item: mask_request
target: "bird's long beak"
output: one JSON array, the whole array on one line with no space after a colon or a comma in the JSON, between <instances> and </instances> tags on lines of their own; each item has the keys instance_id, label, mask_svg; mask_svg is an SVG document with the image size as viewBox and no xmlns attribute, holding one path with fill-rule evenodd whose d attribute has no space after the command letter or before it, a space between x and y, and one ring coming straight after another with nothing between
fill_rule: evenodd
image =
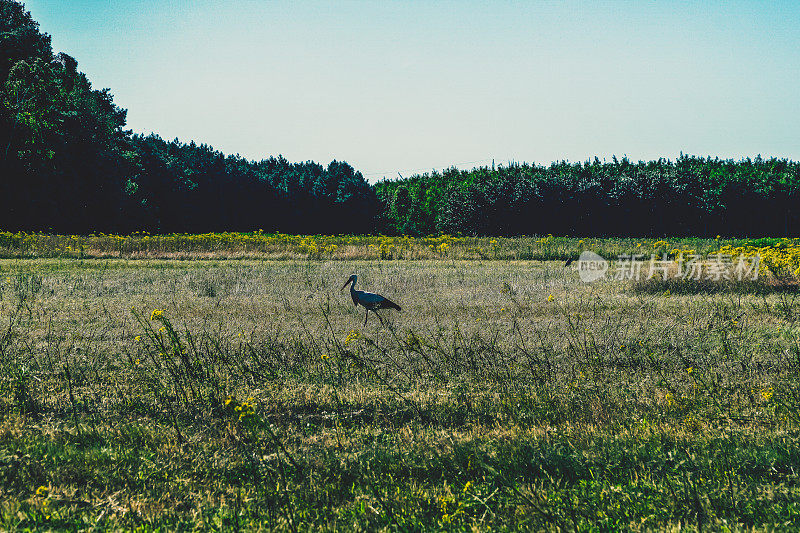
<instances>
[{"instance_id":1,"label":"bird's long beak","mask_svg":"<svg viewBox=\"0 0 800 533\"><path fill-rule=\"evenodd\" d=\"M340 290L344 290L345 286L346 288L349 283L351 283L352 279L352 278L351 278L347 280Z\"/></svg>"}]
</instances>

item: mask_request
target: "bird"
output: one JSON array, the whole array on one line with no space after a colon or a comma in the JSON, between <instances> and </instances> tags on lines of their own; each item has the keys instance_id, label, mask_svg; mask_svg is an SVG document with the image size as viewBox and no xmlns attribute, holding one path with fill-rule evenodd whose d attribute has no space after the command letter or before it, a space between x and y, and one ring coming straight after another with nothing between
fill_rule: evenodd
<instances>
[{"instance_id":1,"label":"bird","mask_svg":"<svg viewBox=\"0 0 800 533\"><path fill-rule=\"evenodd\" d=\"M357 279L357 275L353 273L345 283L340 290L344 290L347 285L351 283L350 292L354 306L362 305L366 310L364 325L366 325L369 311L372 311L379 319L383 325L383 319L376 311L379 309L392 308L401 311L401 307L387 298L378 294L374 293L356 290L355 286Z\"/></svg>"}]
</instances>

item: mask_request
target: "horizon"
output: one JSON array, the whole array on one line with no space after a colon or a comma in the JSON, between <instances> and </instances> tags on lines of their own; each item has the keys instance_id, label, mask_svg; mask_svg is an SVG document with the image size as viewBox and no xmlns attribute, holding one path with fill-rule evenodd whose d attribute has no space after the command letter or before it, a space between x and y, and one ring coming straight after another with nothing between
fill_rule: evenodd
<instances>
[{"instance_id":1,"label":"horizon","mask_svg":"<svg viewBox=\"0 0 800 533\"><path fill-rule=\"evenodd\" d=\"M138 133L209 145L222 152L255 160L281 155L290 161L346 161L372 182L455 167L463 169L515 162L544 165L561 161L579 162L627 157L631 162L675 158L680 154L738 160L757 157L799 160L800 150L795 140L800 132L800 106L793 92L800 75L800 6L788 2L765 5L757 2L640 4L613 2L589 6L579 2L481 5L475 2L435 4L416 2L373 5L353 2L335 6L309 2L163 3L147 0L125 2L29 0L22 3L52 40L53 50L74 56L95 88L110 87L116 104L128 110L128 128Z\"/></svg>"}]
</instances>

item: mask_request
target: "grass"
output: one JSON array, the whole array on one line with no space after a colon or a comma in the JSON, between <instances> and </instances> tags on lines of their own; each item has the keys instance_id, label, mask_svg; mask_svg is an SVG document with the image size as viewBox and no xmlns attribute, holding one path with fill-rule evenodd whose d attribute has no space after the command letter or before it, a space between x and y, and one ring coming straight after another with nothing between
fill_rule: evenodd
<instances>
[{"instance_id":1,"label":"grass","mask_svg":"<svg viewBox=\"0 0 800 533\"><path fill-rule=\"evenodd\" d=\"M790 291L656 291L618 280L584 284L560 262L501 260L268 260L208 261L40 258L0 260L0 529L219 530L515 530L792 529L800 516L800 353L798 309ZM403 313L382 312L388 323L384 329L373 316L363 328L363 314L338 287L355 271L361 288L382 293L403 305Z\"/></svg>"},{"instance_id":2,"label":"grass","mask_svg":"<svg viewBox=\"0 0 800 533\"><path fill-rule=\"evenodd\" d=\"M212 260L231 259L262 259L285 260L307 259L344 261L374 259L391 260L534 260L539 261L576 259L583 250L593 250L611 261L622 255L640 255L648 260L653 253L658 257L693 253L706 256L723 248L738 249L745 247L771 247L791 245L800 253L800 242L796 240L763 238L759 239L739 239L677 238L666 240L658 238L578 238L546 236L512 237L457 237L445 235L418 238L362 235L302 235L268 234L259 231L250 233L223 233L150 235L145 232L126 236L105 234L69 235L0 232L0 258L55 258L194 259Z\"/></svg>"}]
</instances>

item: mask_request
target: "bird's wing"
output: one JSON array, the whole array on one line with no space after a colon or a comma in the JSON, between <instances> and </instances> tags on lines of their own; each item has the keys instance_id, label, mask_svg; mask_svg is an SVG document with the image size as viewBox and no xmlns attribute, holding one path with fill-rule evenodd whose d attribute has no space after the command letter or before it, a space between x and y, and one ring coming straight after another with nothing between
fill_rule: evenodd
<instances>
[{"instance_id":1,"label":"bird's wing","mask_svg":"<svg viewBox=\"0 0 800 533\"><path fill-rule=\"evenodd\" d=\"M369 309L375 309L392 308L400 310L400 306L381 295L368 292L363 292L359 294L359 302L365 307Z\"/></svg>"},{"instance_id":2,"label":"bird's wing","mask_svg":"<svg viewBox=\"0 0 800 533\"><path fill-rule=\"evenodd\" d=\"M382 296L374 293L368 292L358 291L357 293L359 301L365 306L370 306L380 304L385 298Z\"/></svg>"},{"instance_id":3,"label":"bird's wing","mask_svg":"<svg viewBox=\"0 0 800 533\"><path fill-rule=\"evenodd\" d=\"M392 301L387 298L384 298L380 305L381 305L382 308L393 308L400 312L401 308L399 305Z\"/></svg>"}]
</instances>

